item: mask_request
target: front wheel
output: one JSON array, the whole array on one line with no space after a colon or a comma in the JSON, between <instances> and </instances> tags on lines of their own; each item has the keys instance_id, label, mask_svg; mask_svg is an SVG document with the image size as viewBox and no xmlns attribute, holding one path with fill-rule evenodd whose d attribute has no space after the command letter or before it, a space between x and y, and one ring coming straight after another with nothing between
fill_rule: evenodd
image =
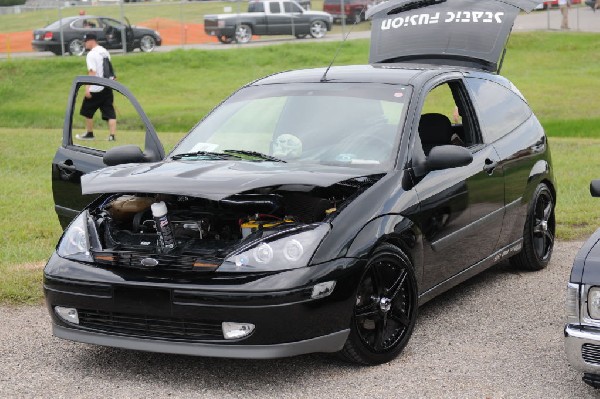
<instances>
[{"instance_id":1,"label":"front wheel","mask_svg":"<svg viewBox=\"0 0 600 399\"><path fill-rule=\"evenodd\" d=\"M326 35L327 31L327 26L325 22L320 20L315 20L317 21L313 21L310 27L310 35L314 38L322 38Z\"/></svg>"},{"instance_id":2,"label":"front wheel","mask_svg":"<svg viewBox=\"0 0 600 399\"><path fill-rule=\"evenodd\" d=\"M154 51L156 47L156 41L153 36L148 35L144 35L140 40L140 50L143 52L148 53Z\"/></svg>"},{"instance_id":3,"label":"front wheel","mask_svg":"<svg viewBox=\"0 0 600 399\"><path fill-rule=\"evenodd\" d=\"M524 229L523 246L520 253L510 258L511 264L522 269L534 271L544 269L550 261L553 250L555 238L555 227L554 198L551 191L546 184L542 183L537 186L529 206L528 213Z\"/></svg>"},{"instance_id":4,"label":"front wheel","mask_svg":"<svg viewBox=\"0 0 600 399\"><path fill-rule=\"evenodd\" d=\"M394 359L403 350L412 334L416 321L418 306L417 284L415 274L409 258L395 246L385 243L376 250L368 264L359 284L351 324L350 334L342 350L339 354L344 360L365 365L374 365L388 362Z\"/></svg>"},{"instance_id":5,"label":"front wheel","mask_svg":"<svg viewBox=\"0 0 600 399\"><path fill-rule=\"evenodd\" d=\"M70 54L76 56L80 56L84 54L85 52L85 46L83 40L79 39L74 39L69 42L68 46L68 50Z\"/></svg>"},{"instance_id":6,"label":"front wheel","mask_svg":"<svg viewBox=\"0 0 600 399\"><path fill-rule=\"evenodd\" d=\"M237 42L243 44L250 42L252 37L252 29L249 25L243 24L242 24L237 27L235 34L235 37Z\"/></svg>"}]
</instances>

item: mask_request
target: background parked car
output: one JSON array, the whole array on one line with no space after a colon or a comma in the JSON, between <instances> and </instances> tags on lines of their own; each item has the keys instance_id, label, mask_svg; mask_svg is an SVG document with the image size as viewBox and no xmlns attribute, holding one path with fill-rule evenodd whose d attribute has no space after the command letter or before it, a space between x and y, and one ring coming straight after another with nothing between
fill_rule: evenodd
<instances>
[{"instance_id":1,"label":"background parked car","mask_svg":"<svg viewBox=\"0 0 600 399\"><path fill-rule=\"evenodd\" d=\"M549 7L558 7L558 0L554 0L550 1L546 1L542 4L539 5L534 9L539 10L545 10ZM570 0L571 4L581 4L582 0ZM588 2L588 0L586 0L586 5Z\"/></svg>"},{"instance_id":2,"label":"background parked car","mask_svg":"<svg viewBox=\"0 0 600 399\"><path fill-rule=\"evenodd\" d=\"M350 23L359 23L365 20L365 10L371 5L375 4L375 1L371 0L324 0L323 7L323 11L327 12L333 15L335 21L341 21L343 17Z\"/></svg>"},{"instance_id":3,"label":"background parked car","mask_svg":"<svg viewBox=\"0 0 600 399\"><path fill-rule=\"evenodd\" d=\"M32 45L33 49L37 51L50 51L57 55L61 55L61 23L62 25L62 45L64 52L79 56L84 54L85 50L83 38L86 33L94 33L98 39L98 43L108 49L117 49L122 48L122 33L124 29L127 43L127 51L132 51L137 48L144 52L152 52L156 47L161 45L162 40L160 34L152 29L134 26L130 25L128 20L126 24L114 19L100 16L83 15L79 16L64 18L45 27L34 31Z\"/></svg>"}]
</instances>

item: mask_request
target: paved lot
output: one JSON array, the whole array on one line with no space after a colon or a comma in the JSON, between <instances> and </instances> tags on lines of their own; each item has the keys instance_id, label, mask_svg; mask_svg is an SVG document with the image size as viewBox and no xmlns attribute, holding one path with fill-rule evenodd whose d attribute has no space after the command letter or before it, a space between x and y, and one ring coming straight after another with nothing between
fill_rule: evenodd
<instances>
[{"instance_id":1,"label":"paved lot","mask_svg":"<svg viewBox=\"0 0 600 399\"><path fill-rule=\"evenodd\" d=\"M561 242L557 246L552 262L546 270L534 273L522 273L502 264L437 298L421 309L415 334L403 354L391 363L372 368L357 367L340 362L330 355L312 355L269 361L251 361L162 355L98 347L64 341L51 336L49 318L44 307L0 308L0 397L83 397L208 397L347 398L351 397L406 398L580 398L595 397L595 391L580 381L580 375L568 366L564 353L562 336L565 288L572 261L582 242Z\"/></svg>"}]
</instances>

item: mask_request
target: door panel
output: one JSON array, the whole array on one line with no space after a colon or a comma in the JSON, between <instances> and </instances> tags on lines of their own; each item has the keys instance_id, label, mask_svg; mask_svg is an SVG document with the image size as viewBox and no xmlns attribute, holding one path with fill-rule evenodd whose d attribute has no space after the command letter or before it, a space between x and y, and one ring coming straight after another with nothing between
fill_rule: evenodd
<instances>
[{"instance_id":1,"label":"door panel","mask_svg":"<svg viewBox=\"0 0 600 399\"><path fill-rule=\"evenodd\" d=\"M504 182L501 169L489 170L491 164L497 164L499 158L493 147L487 146L474 153L474 161L469 165L464 167L430 172L415 187L421 203L416 220L423 232L424 246L424 288L429 288L440 283L490 255L496 246L501 228L504 214Z\"/></svg>"},{"instance_id":2,"label":"door panel","mask_svg":"<svg viewBox=\"0 0 600 399\"><path fill-rule=\"evenodd\" d=\"M135 144L142 148L148 161L158 161L164 158L164 150L152 125L143 111L139 103L128 89L114 81L97 77L81 76L74 79L69 97L63 130L62 145L58 148L52 163L52 178L55 207L61 225L64 229L70 222L96 196L82 196L81 191L81 185L80 180L82 175L96 170L105 167L102 158L107 149L124 144ZM97 110L94 122L95 140L91 141L78 140L75 136L85 132L83 117L79 115L79 109L84 93L86 83L103 86L105 90L113 90L114 104L117 114L117 142L107 142L108 132L107 123L100 118L101 111Z\"/></svg>"}]
</instances>

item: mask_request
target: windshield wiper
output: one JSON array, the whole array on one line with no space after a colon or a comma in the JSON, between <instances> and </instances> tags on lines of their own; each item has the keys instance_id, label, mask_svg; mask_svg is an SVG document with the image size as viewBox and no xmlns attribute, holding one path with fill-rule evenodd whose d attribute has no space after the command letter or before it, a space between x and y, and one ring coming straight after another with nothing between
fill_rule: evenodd
<instances>
[{"instance_id":1,"label":"windshield wiper","mask_svg":"<svg viewBox=\"0 0 600 399\"><path fill-rule=\"evenodd\" d=\"M255 151L247 150L241 150L230 149L226 150L223 150L223 153L234 155L244 155L258 158L262 160L264 160L276 162L281 162L286 163L286 161L272 156Z\"/></svg>"},{"instance_id":2,"label":"windshield wiper","mask_svg":"<svg viewBox=\"0 0 600 399\"><path fill-rule=\"evenodd\" d=\"M194 152L184 153L173 155L170 159L176 160L184 158L193 157L203 157L204 159L215 160L224 160L239 159L243 158L234 154L228 154L206 151L198 151Z\"/></svg>"}]
</instances>

